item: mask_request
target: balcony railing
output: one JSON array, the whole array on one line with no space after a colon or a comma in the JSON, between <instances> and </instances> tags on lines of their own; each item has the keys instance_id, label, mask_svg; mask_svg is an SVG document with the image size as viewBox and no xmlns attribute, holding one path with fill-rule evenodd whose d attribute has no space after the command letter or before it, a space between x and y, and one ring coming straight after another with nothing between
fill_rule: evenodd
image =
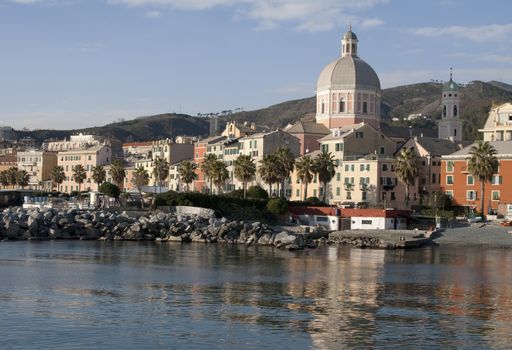
<instances>
[{"instance_id":1,"label":"balcony railing","mask_svg":"<svg viewBox=\"0 0 512 350\"><path fill-rule=\"evenodd\" d=\"M354 184L350 183L344 183L344 187L345 191L352 191L354 188Z\"/></svg>"}]
</instances>

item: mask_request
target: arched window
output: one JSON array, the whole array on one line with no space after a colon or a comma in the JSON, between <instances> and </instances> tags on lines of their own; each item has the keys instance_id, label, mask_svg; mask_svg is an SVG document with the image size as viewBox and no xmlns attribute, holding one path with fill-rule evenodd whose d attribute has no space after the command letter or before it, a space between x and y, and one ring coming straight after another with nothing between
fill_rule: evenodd
<instances>
[{"instance_id":1,"label":"arched window","mask_svg":"<svg viewBox=\"0 0 512 350\"><path fill-rule=\"evenodd\" d=\"M446 117L447 109L445 104L443 107L443 117Z\"/></svg>"},{"instance_id":2,"label":"arched window","mask_svg":"<svg viewBox=\"0 0 512 350\"><path fill-rule=\"evenodd\" d=\"M454 136L457 136L457 129L454 129Z\"/></svg>"},{"instance_id":3,"label":"arched window","mask_svg":"<svg viewBox=\"0 0 512 350\"><path fill-rule=\"evenodd\" d=\"M322 101L321 106L321 113L324 114L325 112L325 103L326 102Z\"/></svg>"},{"instance_id":4,"label":"arched window","mask_svg":"<svg viewBox=\"0 0 512 350\"><path fill-rule=\"evenodd\" d=\"M453 110L453 116L456 117L457 117L458 109L457 111L457 107L458 106L454 105Z\"/></svg>"},{"instance_id":5,"label":"arched window","mask_svg":"<svg viewBox=\"0 0 512 350\"><path fill-rule=\"evenodd\" d=\"M363 113L368 113L368 104L365 100L363 103Z\"/></svg>"},{"instance_id":6,"label":"arched window","mask_svg":"<svg viewBox=\"0 0 512 350\"><path fill-rule=\"evenodd\" d=\"M345 111L345 101L344 99L340 99L339 104L339 111L340 113L344 113Z\"/></svg>"}]
</instances>

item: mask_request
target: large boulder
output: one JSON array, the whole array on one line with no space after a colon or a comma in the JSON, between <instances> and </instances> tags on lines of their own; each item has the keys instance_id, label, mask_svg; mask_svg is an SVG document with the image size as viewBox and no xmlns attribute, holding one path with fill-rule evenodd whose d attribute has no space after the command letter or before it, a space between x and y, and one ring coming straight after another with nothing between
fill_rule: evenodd
<instances>
[{"instance_id":1,"label":"large boulder","mask_svg":"<svg viewBox=\"0 0 512 350\"><path fill-rule=\"evenodd\" d=\"M273 245L274 244L277 248L284 249L294 250L299 249L303 249L306 247L306 243L303 234L293 234L286 231L282 231L275 236Z\"/></svg>"}]
</instances>

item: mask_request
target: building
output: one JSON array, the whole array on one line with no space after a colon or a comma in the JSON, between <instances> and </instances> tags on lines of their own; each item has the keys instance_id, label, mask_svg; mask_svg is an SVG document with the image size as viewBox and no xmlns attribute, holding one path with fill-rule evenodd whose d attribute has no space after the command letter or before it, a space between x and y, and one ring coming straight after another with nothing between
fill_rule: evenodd
<instances>
[{"instance_id":1,"label":"building","mask_svg":"<svg viewBox=\"0 0 512 350\"><path fill-rule=\"evenodd\" d=\"M470 142L455 142L450 140L426 137L412 137L397 150L397 155L403 148L414 150L419 158L419 171L416 182L409 188L410 194L409 205L428 205L433 195L441 190L441 157L459 151Z\"/></svg>"},{"instance_id":2,"label":"building","mask_svg":"<svg viewBox=\"0 0 512 350\"><path fill-rule=\"evenodd\" d=\"M136 142L124 143L122 146L124 157L133 157L142 159L145 158L151 158L151 154L153 143L150 141L146 142Z\"/></svg>"},{"instance_id":3,"label":"building","mask_svg":"<svg viewBox=\"0 0 512 350\"><path fill-rule=\"evenodd\" d=\"M381 106L381 92L380 81L375 71L364 61L358 57L358 39L355 33L351 29L343 35L342 42L341 57L327 65L322 71L318 79L316 95L317 99L316 122L322 124L330 129L365 122L376 128L380 128Z\"/></svg>"},{"instance_id":4,"label":"building","mask_svg":"<svg viewBox=\"0 0 512 350\"><path fill-rule=\"evenodd\" d=\"M17 166L19 170L24 170L30 175L28 188L47 191L52 191L51 170L57 166L57 153L53 152L38 150L33 150L29 151L17 152Z\"/></svg>"},{"instance_id":5,"label":"building","mask_svg":"<svg viewBox=\"0 0 512 350\"><path fill-rule=\"evenodd\" d=\"M219 131L219 120L217 116L211 116L209 119L209 136L211 137L216 136L218 131Z\"/></svg>"},{"instance_id":6,"label":"building","mask_svg":"<svg viewBox=\"0 0 512 350\"><path fill-rule=\"evenodd\" d=\"M442 116L438 126L438 137L441 139L457 141L462 141L462 122L459 117L460 115L460 93L458 84L453 81L451 71L450 73L450 79L447 83L443 84L442 91Z\"/></svg>"},{"instance_id":7,"label":"building","mask_svg":"<svg viewBox=\"0 0 512 350\"><path fill-rule=\"evenodd\" d=\"M197 165L196 172L197 177L194 183L193 187L195 191L202 192L206 192L208 189L207 179L205 177L202 171L201 166L207 153L211 153L213 151L217 154L217 148L222 148L222 142L228 139L226 136L214 136L199 140L194 143L194 163Z\"/></svg>"},{"instance_id":8,"label":"building","mask_svg":"<svg viewBox=\"0 0 512 350\"><path fill-rule=\"evenodd\" d=\"M320 143L317 141L330 133L329 129L322 124L320 124L313 122L308 122L300 121L284 129L285 132L294 136L299 139L300 143L300 154L302 155L310 153L320 149Z\"/></svg>"},{"instance_id":9,"label":"building","mask_svg":"<svg viewBox=\"0 0 512 350\"><path fill-rule=\"evenodd\" d=\"M405 210L383 209L342 209L342 216L345 217L350 218L350 229L355 230L373 230L377 229L388 230L399 230L407 228L407 220L410 216L410 212Z\"/></svg>"},{"instance_id":10,"label":"building","mask_svg":"<svg viewBox=\"0 0 512 350\"><path fill-rule=\"evenodd\" d=\"M446 194L452 197L454 204L466 207L476 210L480 210L482 198L481 189L481 182L469 173L468 168L468 160L470 156L471 145L455 153L442 157L441 178L441 187ZM498 173L494 175L492 181L485 186L485 196L483 199L485 214L491 210L502 214L506 214L506 206L512 203L512 142L508 141L491 141L490 144L496 149L499 162L499 168Z\"/></svg>"},{"instance_id":11,"label":"building","mask_svg":"<svg viewBox=\"0 0 512 350\"><path fill-rule=\"evenodd\" d=\"M225 129L221 135L227 137L238 138L243 137L257 133L261 133L270 131L269 127L258 125L253 122L247 122L240 123L236 121L229 121L226 125Z\"/></svg>"},{"instance_id":12,"label":"building","mask_svg":"<svg viewBox=\"0 0 512 350\"><path fill-rule=\"evenodd\" d=\"M497 106L493 106L489 114L489 116L484 126L485 128L478 130L483 133L483 139L486 141L512 141L512 103L507 103Z\"/></svg>"},{"instance_id":13,"label":"building","mask_svg":"<svg viewBox=\"0 0 512 350\"><path fill-rule=\"evenodd\" d=\"M0 142L8 141L12 141L16 140L16 133L12 127L6 126L1 126L0 129Z\"/></svg>"},{"instance_id":14,"label":"building","mask_svg":"<svg viewBox=\"0 0 512 350\"><path fill-rule=\"evenodd\" d=\"M59 187L59 191L62 192L70 193L74 191L84 190L97 191L99 186L92 180L92 168L99 165L104 166L110 164L112 160L112 152L110 146L101 144L82 149L62 151L58 152L58 165L64 167L65 180ZM78 165L82 165L86 171L87 176L83 184L79 185L73 178L74 168Z\"/></svg>"},{"instance_id":15,"label":"building","mask_svg":"<svg viewBox=\"0 0 512 350\"><path fill-rule=\"evenodd\" d=\"M85 135L81 133L77 135L72 135L69 140L52 141L44 142L43 145L44 150L57 152L64 151L79 150L83 150L89 148L93 146L108 145L110 149L110 142L104 138L94 135Z\"/></svg>"}]
</instances>

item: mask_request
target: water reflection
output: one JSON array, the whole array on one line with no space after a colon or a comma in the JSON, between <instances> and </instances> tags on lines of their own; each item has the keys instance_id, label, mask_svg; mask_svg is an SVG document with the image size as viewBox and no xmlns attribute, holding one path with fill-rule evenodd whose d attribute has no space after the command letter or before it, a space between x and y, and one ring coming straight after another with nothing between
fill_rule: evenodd
<instances>
[{"instance_id":1,"label":"water reflection","mask_svg":"<svg viewBox=\"0 0 512 350\"><path fill-rule=\"evenodd\" d=\"M121 242L49 242L34 244L21 243L0 244L0 306L3 316L0 320L0 348L25 348L37 345L43 348L104 348L250 348L275 347L278 341L282 348L348 349L353 348L487 348L506 349L512 342L512 316L508 311L512 305L511 251L473 248L435 248L412 251L363 250L333 247L294 253L265 248L223 246L167 244L137 244Z\"/></svg>"}]
</instances>

